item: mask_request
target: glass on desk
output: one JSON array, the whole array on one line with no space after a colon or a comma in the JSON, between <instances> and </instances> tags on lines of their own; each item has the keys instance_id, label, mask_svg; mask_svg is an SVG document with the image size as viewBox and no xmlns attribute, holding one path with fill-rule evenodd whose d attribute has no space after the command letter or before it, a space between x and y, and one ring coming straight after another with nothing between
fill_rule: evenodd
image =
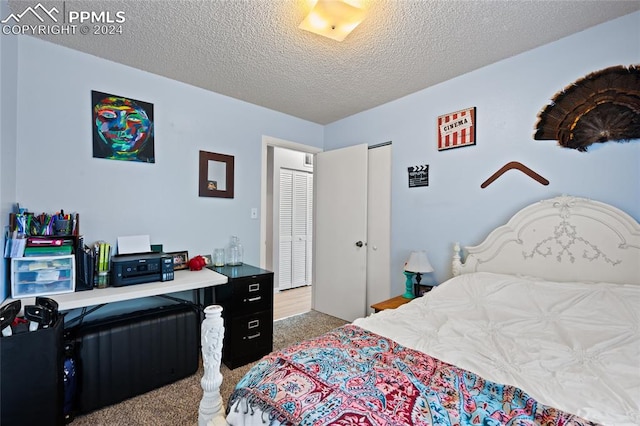
<instances>
[{"instance_id":1,"label":"glass on desk","mask_svg":"<svg viewBox=\"0 0 640 426\"><path fill-rule=\"evenodd\" d=\"M106 271L102 271L98 272L97 281L97 288L101 289L106 288L108 287L109 283L109 272L108 270Z\"/></svg>"},{"instance_id":2,"label":"glass on desk","mask_svg":"<svg viewBox=\"0 0 640 426\"><path fill-rule=\"evenodd\" d=\"M213 258L213 264L215 267L219 267L224 266L225 262L225 250L222 248L216 248L218 249L214 249Z\"/></svg>"}]
</instances>

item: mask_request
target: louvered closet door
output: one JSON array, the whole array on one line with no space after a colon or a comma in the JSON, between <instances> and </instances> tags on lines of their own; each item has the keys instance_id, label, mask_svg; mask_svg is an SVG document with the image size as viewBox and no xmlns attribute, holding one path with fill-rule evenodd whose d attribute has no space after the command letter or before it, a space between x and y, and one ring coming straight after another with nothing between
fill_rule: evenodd
<instances>
[{"instance_id":1,"label":"louvered closet door","mask_svg":"<svg viewBox=\"0 0 640 426\"><path fill-rule=\"evenodd\" d=\"M308 173L302 172L294 171L293 178L294 188L293 211L292 267L292 287L299 287L307 284L307 276L306 272L307 264L307 243L308 221L308 207L307 203L308 183Z\"/></svg>"},{"instance_id":2,"label":"louvered closet door","mask_svg":"<svg viewBox=\"0 0 640 426\"><path fill-rule=\"evenodd\" d=\"M312 285L312 258L313 260L312 252L313 240L312 236L313 224L313 173L307 173L307 189L306 200L307 208L306 212L307 216L306 231L306 271L305 280L307 285Z\"/></svg>"},{"instance_id":3,"label":"louvered closet door","mask_svg":"<svg viewBox=\"0 0 640 426\"><path fill-rule=\"evenodd\" d=\"M278 288L282 290L292 288L292 249L293 227L293 170L280 169L280 192L279 215L279 279Z\"/></svg>"},{"instance_id":4,"label":"louvered closet door","mask_svg":"<svg viewBox=\"0 0 640 426\"><path fill-rule=\"evenodd\" d=\"M281 169L280 176L280 222L279 289L286 289L311 284L311 232L312 228L310 220L312 215L312 174L295 170Z\"/></svg>"}]
</instances>

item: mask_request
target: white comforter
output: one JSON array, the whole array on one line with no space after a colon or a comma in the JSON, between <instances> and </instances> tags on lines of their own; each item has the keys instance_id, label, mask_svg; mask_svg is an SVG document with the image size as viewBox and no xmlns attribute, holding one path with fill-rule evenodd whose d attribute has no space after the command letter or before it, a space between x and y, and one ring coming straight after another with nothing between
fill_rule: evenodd
<instances>
[{"instance_id":1,"label":"white comforter","mask_svg":"<svg viewBox=\"0 0 640 426\"><path fill-rule=\"evenodd\" d=\"M393 310L386 310L353 323L368 330L392 338L399 343L476 373L489 380L520 387L540 402L597 422L610 425L640 425L640 286L603 283L563 283L488 273L473 273L454 278L432 290L428 295Z\"/></svg>"},{"instance_id":2,"label":"white comforter","mask_svg":"<svg viewBox=\"0 0 640 426\"><path fill-rule=\"evenodd\" d=\"M388 310L354 321L356 325L394 340L399 343L476 373L489 380L520 387L540 402L599 423L610 425L640 425L640 286L602 283L558 283L531 278L485 273L473 273L454 278L440 285L425 296L393 310ZM226 420L235 426L263 424L259 409L251 416L232 409Z\"/></svg>"}]
</instances>

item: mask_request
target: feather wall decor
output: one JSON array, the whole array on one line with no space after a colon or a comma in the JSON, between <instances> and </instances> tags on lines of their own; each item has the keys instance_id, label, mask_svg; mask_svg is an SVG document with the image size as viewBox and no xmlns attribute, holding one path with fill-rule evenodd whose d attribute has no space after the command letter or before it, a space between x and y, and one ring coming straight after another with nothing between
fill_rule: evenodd
<instances>
[{"instance_id":1,"label":"feather wall decor","mask_svg":"<svg viewBox=\"0 0 640 426\"><path fill-rule=\"evenodd\" d=\"M534 140L557 140L561 146L585 152L591 144L612 141L627 141L640 138L640 70L636 64L629 66L615 66L594 72L576 81L555 95L551 103L539 113Z\"/></svg>"}]
</instances>

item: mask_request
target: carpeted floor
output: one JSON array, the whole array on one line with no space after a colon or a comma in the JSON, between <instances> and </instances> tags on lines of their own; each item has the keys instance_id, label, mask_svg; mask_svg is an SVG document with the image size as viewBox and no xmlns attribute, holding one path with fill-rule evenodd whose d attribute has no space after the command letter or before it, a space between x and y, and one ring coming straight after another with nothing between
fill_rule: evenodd
<instances>
[{"instance_id":1,"label":"carpeted floor","mask_svg":"<svg viewBox=\"0 0 640 426\"><path fill-rule=\"evenodd\" d=\"M198 408L202 393L200 382L203 372L201 366L196 374L161 388L85 415L79 416L70 424L74 426L144 426L148 425L161 426L171 426L196 425L198 417ZM303 340L317 336L347 323L342 320L315 311L311 311L306 313L274 322L274 350L278 350ZM237 382L251 367L254 363L230 371L223 363L221 370L223 377L221 392L223 401L227 401Z\"/></svg>"}]
</instances>

